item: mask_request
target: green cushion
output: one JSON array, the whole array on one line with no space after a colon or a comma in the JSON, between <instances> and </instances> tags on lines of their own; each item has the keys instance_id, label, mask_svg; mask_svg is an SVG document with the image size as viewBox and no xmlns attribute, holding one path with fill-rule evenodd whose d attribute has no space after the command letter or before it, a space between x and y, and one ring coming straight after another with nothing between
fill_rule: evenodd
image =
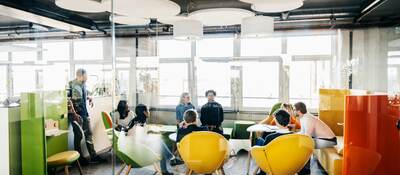
<instances>
[{"instance_id":1,"label":"green cushion","mask_svg":"<svg viewBox=\"0 0 400 175\"><path fill-rule=\"evenodd\" d=\"M235 121L232 133L232 138L235 139L249 139L250 134L251 133L247 132L247 128L255 124L255 122L253 121Z\"/></svg>"}]
</instances>

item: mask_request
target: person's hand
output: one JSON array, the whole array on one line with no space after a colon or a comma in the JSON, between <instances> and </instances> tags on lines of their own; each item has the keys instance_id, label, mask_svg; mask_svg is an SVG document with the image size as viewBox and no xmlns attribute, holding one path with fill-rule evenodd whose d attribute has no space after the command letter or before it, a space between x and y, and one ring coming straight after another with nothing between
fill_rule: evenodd
<instances>
[{"instance_id":1,"label":"person's hand","mask_svg":"<svg viewBox=\"0 0 400 175\"><path fill-rule=\"evenodd\" d=\"M92 109L94 105L93 100L91 97L88 97L89 105Z\"/></svg>"},{"instance_id":2,"label":"person's hand","mask_svg":"<svg viewBox=\"0 0 400 175\"><path fill-rule=\"evenodd\" d=\"M187 123L184 121L182 121L179 125L180 128L186 128L187 127Z\"/></svg>"}]
</instances>

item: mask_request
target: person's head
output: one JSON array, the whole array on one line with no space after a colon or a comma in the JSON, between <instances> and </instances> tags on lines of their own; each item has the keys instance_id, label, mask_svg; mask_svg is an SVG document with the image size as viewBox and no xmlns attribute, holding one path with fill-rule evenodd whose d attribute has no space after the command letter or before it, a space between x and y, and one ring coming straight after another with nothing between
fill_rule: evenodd
<instances>
[{"instance_id":1,"label":"person's head","mask_svg":"<svg viewBox=\"0 0 400 175\"><path fill-rule=\"evenodd\" d=\"M281 109L277 111L274 114L275 118L274 118L276 123L278 127L285 128L287 127L290 122L290 114L285 110Z\"/></svg>"},{"instance_id":2,"label":"person's head","mask_svg":"<svg viewBox=\"0 0 400 175\"><path fill-rule=\"evenodd\" d=\"M184 118L185 122L189 124L192 123L196 122L197 116L198 115L196 110L192 109L189 109L185 111L184 114Z\"/></svg>"},{"instance_id":3,"label":"person's head","mask_svg":"<svg viewBox=\"0 0 400 175\"><path fill-rule=\"evenodd\" d=\"M181 94L180 99L180 104L187 104L191 102L191 98L189 93L185 92Z\"/></svg>"},{"instance_id":4,"label":"person's head","mask_svg":"<svg viewBox=\"0 0 400 175\"><path fill-rule=\"evenodd\" d=\"M79 82L84 83L87 81L87 73L85 69L81 68L77 70L76 73L76 78Z\"/></svg>"},{"instance_id":5,"label":"person's head","mask_svg":"<svg viewBox=\"0 0 400 175\"><path fill-rule=\"evenodd\" d=\"M148 117L150 117L150 112L147 106L143 104L138 104L135 108L135 112L136 116L134 120L135 120L136 123L138 123L142 125L146 123Z\"/></svg>"},{"instance_id":6,"label":"person's head","mask_svg":"<svg viewBox=\"0 0 400 175\"><path fill-rule=\"evenodd\" d=\"M120 119L124 119L128 116L129 108L128 104L126 100L120 100L117 107L117 112L119 113L120 117Z\"/></svg>"},{"instance_id":7,"label":"person's head","mask_svg":"<svg viewBox=\"0 0 400 175\"><path fill-rule=\"evenodd\" d=\"M205 94L206 98L207 96L208 101L213 101L216 95L216 91L212 90L207 90Z\"/></svg>"},{"instance_id":8,"label":"person's head","mask_svg":"<svg viewBox=\"0 0 400 175\"><path fill-rule=\"evenodd\" d=\"M307 109L305 104L302 102L298 102L293 106L295 107L295 111L297 115L301 116L307 113Z\"/></svg>"},{"instance_id":9,"label":"person's head","mask_svg":"<svg viewBox=\"0 0 400 175\"><path fill-rule=\"evenodd\" d=\"M287 111L291 116L292 116L296 115L294 114L294 110L292 105L288 103L282 103L281 109L283 109Z\"/></svg>"}]
</instances>

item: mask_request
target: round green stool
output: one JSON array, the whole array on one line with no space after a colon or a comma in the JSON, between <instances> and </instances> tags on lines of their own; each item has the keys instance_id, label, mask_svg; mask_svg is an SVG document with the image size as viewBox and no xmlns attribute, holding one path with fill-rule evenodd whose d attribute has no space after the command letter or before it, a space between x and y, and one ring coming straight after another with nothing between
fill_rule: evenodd
<instances>
[{"instance_id":1,"label":"round green stool","mask_svg":"<svg viewBox=\"0 0 400 175\"><path fill-rule=\"evenodd\" d=\"M61 166L64 166L65 175L69 175L68 166L76 162L80 175L84 174L82 172L82 170L80 164L78 160L80 156L80 154L76 151L64 151L66 152L61 152L53 155L47 158L47 163L49 167L54 168Z\"/></svg>"}]
</instances>

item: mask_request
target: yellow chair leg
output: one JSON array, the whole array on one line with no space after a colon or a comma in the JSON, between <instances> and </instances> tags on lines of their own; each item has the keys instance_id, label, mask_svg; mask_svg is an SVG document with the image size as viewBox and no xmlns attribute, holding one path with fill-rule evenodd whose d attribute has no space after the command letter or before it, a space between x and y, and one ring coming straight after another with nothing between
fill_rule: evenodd
<instances>
[{"instance_id":1,"label":"yellow chair leg","mask_svg":"<svg viewBox=\"0 0 400 175\"><path fill-rule=\"evenodd\" d=\"M120 175L125 168L126 166L125 162L121 167L117 174L118 175Z\"/></svg>"},{"instance_id":2,"label":"yellow chair leg","mask_svg":"<svg viewBox=\"0 0 400 175\"><path fill-rule=\"evenodd\" d=\"M125 175L129 175L130 172L132 167L131 166L130 164L128 167L128 169L125 174Z\"/></svg>"},{"instance_id":3,"label":"yellow chair leg","mask_svg":"<svg viewBox=\"0 0 400 175\"><path fill-rule=\"evenodd\" d=\"M189 169L188 169L185 174L186 175L192 175L193 171Z\"/></svg>"},{"instance_id":4,"label":"yellow chair leg","mask_svg":"<svg viewBox=\"0 0 400 175\"><path fill-rule=\"evenodd\" d=\"M221 175L225 175L225 173L223 167L221 167L220 170Z\"/></svg>"},{"instance_id":5,"label":"yellow chair leg","mask_svg":"<svg viewBox=\"0 0 400 175\"><path fill-rule=\"evenodd\" d=\"M83 175L83 172L79 161L78 160L76 161L80 175Z\"/></svg>"},{"instance_id":6,"label":"yellow chair leg","mask_svg":"<svg viewBox=\"0 0 400 175\"><path fill-rule=\"evenodd\" d=\"M65 175L69 175L68 166L67 164L64 168L65 174Z\"/></svg>"}]
</instances>

